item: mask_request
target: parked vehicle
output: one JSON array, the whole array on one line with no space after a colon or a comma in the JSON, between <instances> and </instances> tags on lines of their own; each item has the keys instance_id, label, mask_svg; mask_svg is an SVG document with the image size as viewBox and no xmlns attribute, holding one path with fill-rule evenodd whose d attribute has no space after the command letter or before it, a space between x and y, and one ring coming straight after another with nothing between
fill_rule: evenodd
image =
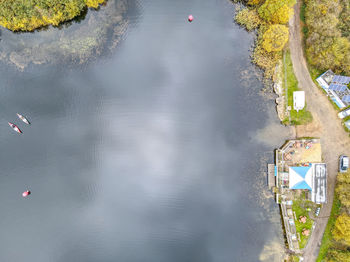
<instances>
[{"instance_id":1,"label":"parked vehicle","mask_svg":"<svg viewBox=\"0 0 350 262\"><path fill-rule=\"evenodd\" d=\"M339 114L338 112L338 116L341 120L342 119L350 115L350 108L349 108L345 110L340 112Z\"/></svg>"},{"instance_id":2,"label":"parked vehicle","mask_svg":"<svg viewBox=\"0 0 350 262\"><path fill-rule=\"evenodd\" d=\"M315 213L316 216L319 216L320 210L322 208L318 207L317 206Z\"/></svg>"},{"instance_id":3,"label":"parked vehicle","mask_svg":"<svg viewBox=\"0 0 350 262\"><path fill-rule=\"evenodd\" d=\"M339 161L339 172L341 172L342 173L347 171L349 167L349 157L344 155L341 155Z\"/></svg>"}]
</instances>

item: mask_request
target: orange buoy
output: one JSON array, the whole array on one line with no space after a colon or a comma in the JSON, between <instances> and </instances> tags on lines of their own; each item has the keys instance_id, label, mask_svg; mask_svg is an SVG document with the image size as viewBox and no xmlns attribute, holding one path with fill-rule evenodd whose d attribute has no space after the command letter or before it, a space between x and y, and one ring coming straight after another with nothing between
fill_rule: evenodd
<instances>
[{"instance_id":1,"label":"orange buoy","mask_svg":"<svg viewBox=\"0 0 350 262\"><path fill-rule=\"evenodd\" d=\"M193 16L191 15L188 16L188 21L191 22L193 21Z\"/></svg>"},{"instance_id":2,"label":"orange buoy","mask_svg":"<svg viewBox=\"0 0 350 262\"><path fill-rule=\"evenodd\" d=\"M30 195L31 193L28 189L26 192L25 190L22 194L23 197L26 197Z\"/></svg>"}]
</instances>

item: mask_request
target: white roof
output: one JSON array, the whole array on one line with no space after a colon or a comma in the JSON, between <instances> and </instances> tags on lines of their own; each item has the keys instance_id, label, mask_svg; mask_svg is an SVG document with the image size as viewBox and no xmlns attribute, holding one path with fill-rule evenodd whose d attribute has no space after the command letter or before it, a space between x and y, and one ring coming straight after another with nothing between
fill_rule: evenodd
<instances>
[{"instance_id":1,"label":"white roof","mask_svg":"<svg viewBox=\"0 0 350 262\"><path fill-rule=\"evenodd\" d=\"M311 166L302 166L300 167L289 167L289 188L292 189L304 189L313 190L312 186L313 174Z\"/></svg>"},{"instance_id":2,"label":"white roof","mask_svg":"<svg viewBox=\"0 0 350 262\"><path fill-rule=\"evenodd\" d=\"M313 163L314 171L313 188L311 196L311 200L317 204L326 203L327 201L327 173L326 164L322 163Z\"/></svg>"},{"instance_id":3,"label":"white roof","mask_svg":"<svg viewBox=\"0 0 350 262\"><path fill-rule=\"evenodd\" d=\"M298 110L296 111L303 109L305 106L305 92L303 91L294 91L293 94L293 104L294 110Z\"/></svg>"}]
</instances>

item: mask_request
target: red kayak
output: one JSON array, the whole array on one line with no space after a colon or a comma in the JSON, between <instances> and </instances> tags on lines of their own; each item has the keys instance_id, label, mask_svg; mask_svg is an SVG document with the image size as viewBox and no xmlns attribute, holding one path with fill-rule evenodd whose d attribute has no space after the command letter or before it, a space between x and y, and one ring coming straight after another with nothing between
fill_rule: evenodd
<instances>
[{"instance_id":1,"label":"red kayak","mask_svg":"<svg viewBox=\"0 0 350 262\"><path fill-rule=\"evenodd\" d=\"M17 125L14 124L10 122L7 123L11 126L9 127L12 127L13 130L19 133L23 133L22 132Z\"/></svg>"}]
</instances>

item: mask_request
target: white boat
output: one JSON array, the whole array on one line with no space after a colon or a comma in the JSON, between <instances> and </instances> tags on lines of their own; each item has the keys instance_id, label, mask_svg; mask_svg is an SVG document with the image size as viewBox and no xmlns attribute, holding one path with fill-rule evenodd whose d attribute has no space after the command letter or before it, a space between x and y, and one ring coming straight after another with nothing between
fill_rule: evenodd
<instances>
[{"instance_id":1,"label":"white boat","mask_svg":"<svg viewBox=\"0 0 350 262\"><path fill-rule=\"evenodd\" d=\"M27 118L22 115L17 113L17 116L25 123L29 125L30 123Z\"/></svg>"}]
</instances>

